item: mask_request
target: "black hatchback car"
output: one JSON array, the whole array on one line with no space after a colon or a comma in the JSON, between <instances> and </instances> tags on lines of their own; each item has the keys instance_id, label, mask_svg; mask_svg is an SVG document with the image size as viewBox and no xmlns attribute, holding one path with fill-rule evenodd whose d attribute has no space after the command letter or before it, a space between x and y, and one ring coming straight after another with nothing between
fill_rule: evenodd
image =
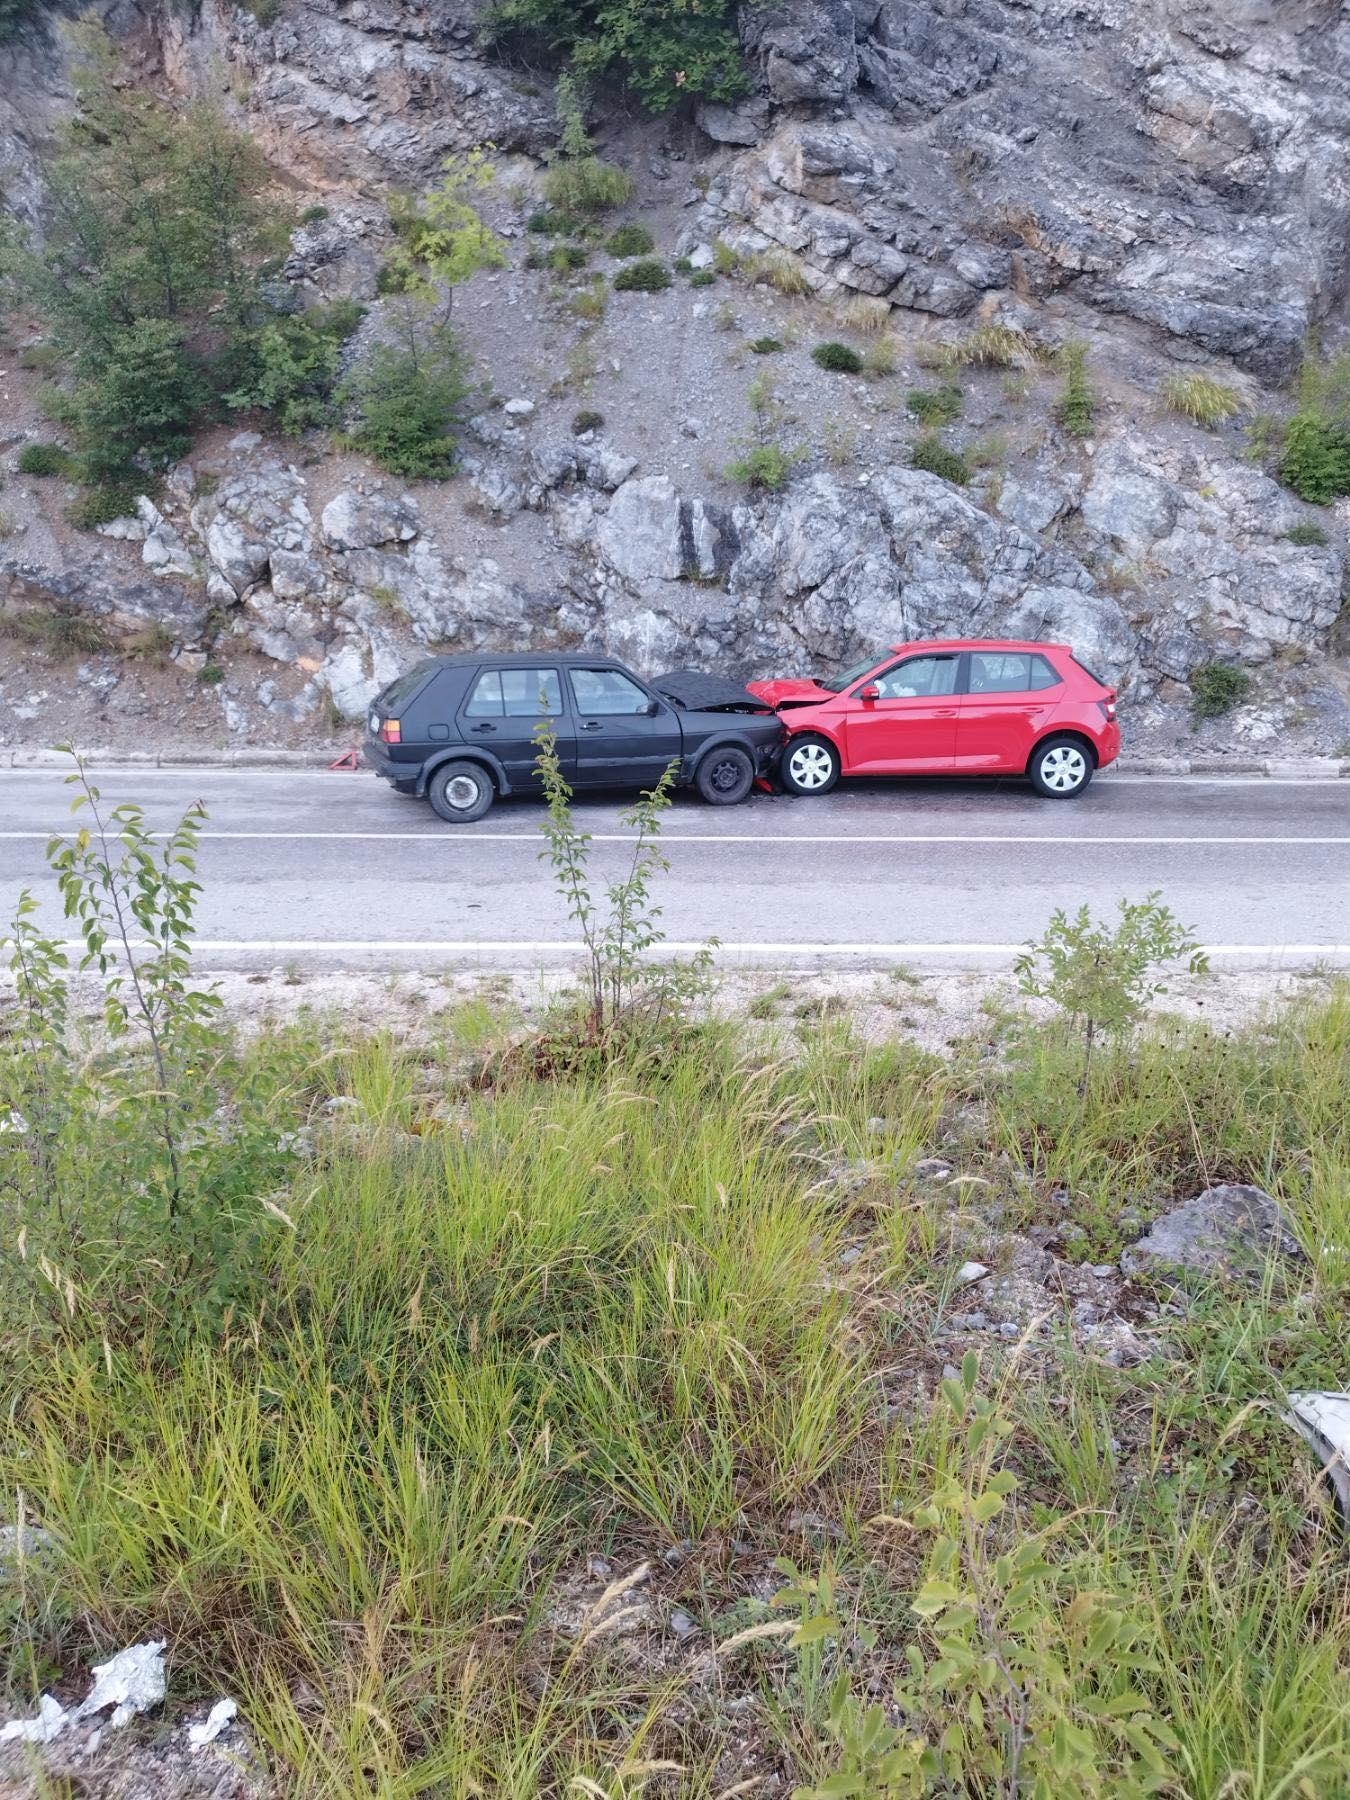
<instances>
[{"instance_id":1,"label":"black hatchback car","mask_svg":"<svg viewBox=\"0 0 1350 1800\"><path fill-rule=\"evenodd\" d=\"M536 729L545 720L556 739L558 762L573 789L652 788L674 760L680 785L694 787L710 804L738 803L775 768L784 733L776 713L747 690L721 678L682 670L647 684L620 663L602 656L540 652L520 655L472 654L425 659L391 684L372 703L364 759L399 791L425 797L442 820L458 824L481 819L497 796L539 792Z\"/></svg>"}]
</instances>

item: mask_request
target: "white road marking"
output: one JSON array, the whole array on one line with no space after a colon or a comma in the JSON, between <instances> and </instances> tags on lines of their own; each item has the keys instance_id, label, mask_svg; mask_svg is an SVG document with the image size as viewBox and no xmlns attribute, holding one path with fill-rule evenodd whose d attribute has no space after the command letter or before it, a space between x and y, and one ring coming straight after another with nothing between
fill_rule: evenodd
<instances>
[{"instance_id":1,"label":"white road marking","mask_svg":"<svg viewBox=\"0 0 1350 1800\"><path fill-rule=\"evenodd\" d=\"M1109 834L1034 834L1014 831L996 834L924 834L878 833L781 834L662 832L660 844L827 845L856 844L905 845L940 844L1195 846L1234 846L1279 845L1350 846L1350 835L1200 835L1170 836ZM459 847L479 843L520 842L543 845L542 832L470 831L449 826L446 831L250 831L204 830L198 833L199 842L224 841L411 842ZM0 840L47 842L63 833L28 831L0 831ZM590 832L588 836L596 843L633 843L635 832ZM164 832L147 832L147 839L161 842L171 834Z\"/></svg>"}]
</instances>

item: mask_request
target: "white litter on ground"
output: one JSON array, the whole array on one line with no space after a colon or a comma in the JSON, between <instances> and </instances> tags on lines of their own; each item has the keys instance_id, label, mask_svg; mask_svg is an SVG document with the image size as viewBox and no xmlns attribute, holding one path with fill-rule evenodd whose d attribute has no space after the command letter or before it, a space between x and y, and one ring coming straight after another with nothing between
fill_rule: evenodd
<instances>
[{"instance_id":1,"label":"white litter on ground","mask_svg":"<svg viewBox=\"0 0 1350 1800\"><path fill-rule=\"evenodd\" d=\"M205 1720L189 1727L187 1734L190 1748L197 1751L213 1742L237 1715L237 1706L234 1700L227 1697L221 1699L214 1704Z\"/></svg>"},{"instance_id":2,"label":"white litter on ground","mask_svg":"<svg viewBox=\"0 0 1350 1800\"><path fill-rule=\"evenodd\" d=\"M955 1280L958 1285L969 1285L984 1278L990 1272L988 1267L976 1261L966 1261L956 1272Z\"/></svg>"},{"instance_id":3,"label":"white litter on ground","mask_svg":"<svg viewBox=\"0 0 1350 1800\"><path fill-rule=\"evenodd\" d=\"M70 1712L49 1695L42 1696L37 1714L33 1719L12 1721L0 1729L0 1742L17 1740L38 1743L50 1742L69 1726L113 1707L110 1723L114 1729L126 1725L135 1715L149 1710L164 1700L166 1680L163 1658L166 1640L153 1640L121 1650L107 1662L93 1667L94 1683L87 1697Z\"/></svg>"},{"instance_id":4,"label":"white litter on ground","mask_svg":"<svg viewBox=\"0 0 1350 1800\"><path fill-rule=\"evenodd\" d=\"M1350 1528L1350 1393L1310 1392L1289 1395L1285 1419L1304 1439L1320 1459L1335 1492L1343 1520Z\"/></svg>"},{"instance_id":5,"label":"white litter on ground","mask_svg":"<svg viewBox=\"0 0 1350 1800\"><path fill-rule=\"evenodd\" d=\"M40 1701L38 1714L31 1720L14 1720L0 1727L0 1742L20 1741L38 1744L49 1743L64 1730L71 1717L61 1705L49 1695L43 1695Z\"/></svg>"}]
</instances>

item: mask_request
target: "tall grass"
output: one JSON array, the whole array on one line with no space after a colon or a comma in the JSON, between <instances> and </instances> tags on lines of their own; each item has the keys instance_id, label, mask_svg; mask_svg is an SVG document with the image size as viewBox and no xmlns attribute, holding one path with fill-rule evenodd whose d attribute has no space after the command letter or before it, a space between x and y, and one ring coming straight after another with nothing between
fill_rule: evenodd
<instances>
[{"instance_id":1,"label":"tall grass","mask_svg":"<svg viewBox=\"0 0 1350 1800\"><path fill-rule=\"evenodd\" d=\"M1219 1179L1260 1181L1289 1206L1311 1261L1296 1294L1225 1289L1171 1322L1172 1359L1118 1372L1041 1336L985 1376L1012 1423L1007 1454L1023 1479L1016 1529L1042 1530L1066 1582L1119 1595L1140 1627L1150 1701L1180 1742L1168 1793L1336 1794L1350 1785L1350 1602L1344 1565L1310 1488L1311 1465L1265 1407L1285 1383L1340 1385L1350 1257L1345 1069L1350 1063L1350 988L1237 1034L1161 1022L1099 1054L1080 1094L1080 1052L1055 1029L1019 1027L940 1062L900 1042L865 1047L838 1021L752 1049L732 1025L692 1026L679 1041L546 1079L494 1045L490 1018L456 1019L445 1044L266 1039L239 1053L238 1092L267 1094L271 1129L307 1127L313 1143L274 1190L247 1299L196 1329L106 1343L12 1302L6 1309L0 1482L59 1546L53 1562L0 1589L12 1690L24 1697L95 1654L151 1632L171 1638L173 1697L232 1691L284 1790L303 1795L718 1794L735 1788L745 1739L791 1782L824 1771L820 1700L838 1662L828 1645L805 1676L779 1634L755 1639L701 1679L654 1625L635 1639L613 1625L614 1607L685 1605L708 1645L764 1618L763 1581L774 1555L833 1559L841 1606L878 1636L864 1671L886 1692L917 1629L908 1604L920 1572L905 1518L960 1467L963 1439L927 1400L944 1362L942 1298L971 1225L1081 1222L1093 1257L1117 1253L1127 1206L1139 1217ZM611 1559L616 1587L644 1562L653 1572L607 1603L594 1582L580 1628L560 1623L559 1601L598 1553ZM910 1171L934 1151L983 1185L924 1185Z\"/></svg>"}]
</instances>

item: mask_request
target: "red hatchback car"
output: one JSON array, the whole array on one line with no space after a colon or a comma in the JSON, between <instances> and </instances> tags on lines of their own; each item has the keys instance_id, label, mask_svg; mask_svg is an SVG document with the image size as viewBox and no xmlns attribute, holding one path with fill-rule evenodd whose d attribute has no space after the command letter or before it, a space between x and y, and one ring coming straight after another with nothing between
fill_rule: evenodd
<instances>
[{"instance_id":1,"label":"red hatchback car","mask_svg":"<svg viewBox=\"0 0 1350 1800\"><path fill-rule=\"evenodd\" d=\"M1068 646L1023 641L955 640L902 644L833 678L750 682L749 690L777 708L788 735L779 766L784 787L805 797L828 792L843 775L980 774L1025 776L1046 797L1068 798L1084 792L1096 769L1110 765L1120 751L1115 692L1075 659Z\"/></svg>"}]
</instances>

